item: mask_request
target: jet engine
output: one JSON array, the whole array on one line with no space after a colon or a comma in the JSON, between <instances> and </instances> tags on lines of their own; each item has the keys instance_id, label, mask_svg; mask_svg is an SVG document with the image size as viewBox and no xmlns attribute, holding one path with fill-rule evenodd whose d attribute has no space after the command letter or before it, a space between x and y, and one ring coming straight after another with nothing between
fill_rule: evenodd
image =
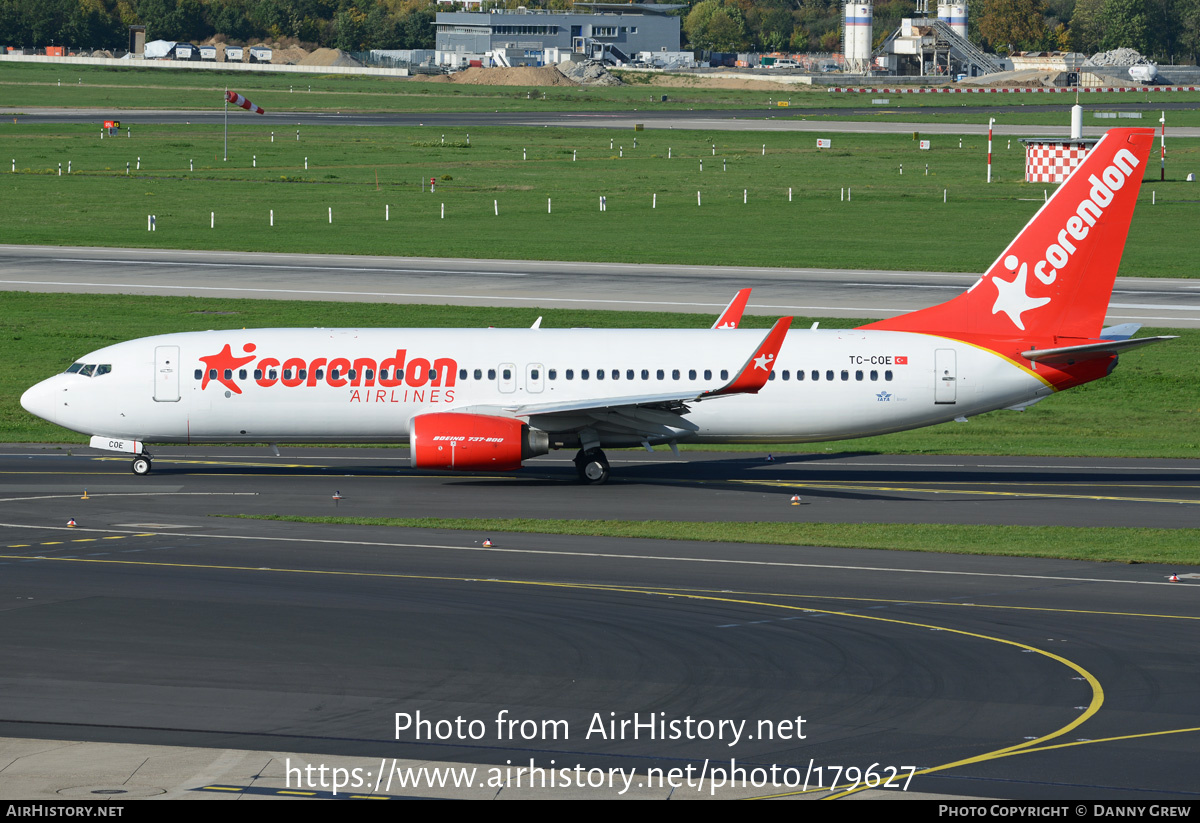
<instances>
[{"instance_id":1,"label":"jet engine","mask_svg":"<svg viewBox=\"0 0 1200 823\"><path fill-rule=\"evenodd\" d=\"M410 434L411 464L414 468L509 471L520 468L523 460L549 453L548 435L516 419L466 413L442 412L417 415L413 420Z\"/></svg>"}]
</instances>

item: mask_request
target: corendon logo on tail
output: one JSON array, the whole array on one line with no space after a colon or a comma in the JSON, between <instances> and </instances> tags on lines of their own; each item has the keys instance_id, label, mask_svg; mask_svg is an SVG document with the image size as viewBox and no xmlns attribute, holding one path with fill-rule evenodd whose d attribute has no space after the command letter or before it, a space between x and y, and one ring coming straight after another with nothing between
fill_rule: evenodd
<instances>
[{"instance_id":1,"label":"corendon logo on tail","mask_svg":"<svg viewBox=\"0 0 1200 823\"><path fill-rule=\"evenodd\" d=\"M1076 243L1085 240L1114 199L1115 193L1123 187L1139 163L1137 157L1127 148L1116 152L1112 163L1105 167L1099 175L1091 174L1088 181L1091 185L1089 196L1082 199L1066 219L1062 227L1041 254L1042 259L1032 266L1032 275L1045 286L1053 285L1078 250ZM1004 267L1014 277L1008 281L994 275L990 280L998 292L991 314L1004 313L1017 328L1024 331L1026 327L1022 315L1052 302L1053 296L1033 296L1029 294L1028 285L1030 272L1028 263L1021 261L1019 256L1031 250L1019 248L1004 258Z\"/></svg>"},{"instance_id":2,"label":"corendon logo on tail","mask_svg":"<svg viewBox=\"0 0 1200 823\"><path fill-rule=\"evenodd\" d=\"M394 355L380 360L368 357L320 357L309 360L299 357L261 357L254 363L252 379L259 386L265 388L290 388L326 386L336 388L351 387L350 402L449 402L453 400L453 391L443 391L456 385L458 363L452 358L408 358L407 349L396 349ZM256 343L242 345L244 356L235 356L229 343L218 353L198 358L205 366L202 377L201 391L214 379L233 393L241 394L239 370L256 359ZM387 390L402 389L401 393Z\"/></svg>"}]
</instances>

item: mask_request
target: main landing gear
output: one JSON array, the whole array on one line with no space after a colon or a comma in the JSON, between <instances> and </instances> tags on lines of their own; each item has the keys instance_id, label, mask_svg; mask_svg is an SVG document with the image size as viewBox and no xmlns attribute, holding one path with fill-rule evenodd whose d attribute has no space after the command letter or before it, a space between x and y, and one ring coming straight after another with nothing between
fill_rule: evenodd
<instances>
[{"instance_id":1,"label":"main landing gear","mask_svg":"<svg viewBox=\"0 0 1200 823\"><path fill-rule=\"evenodd\" d=\"M590 449L581 449L573 459L581 482L594 485L603 484L609 479L610 467L606 457L600 447Z\"/></svg>"},{"instance_id":2,"label":"main landing gear","mask_svg":"<svg viewBox=\"0 0 1200 823\"><path fill-rule=\"evenodd\" d=\"M148 453L144 453L135 457L131 464L131 469L134 474L140 476L148 475L152 469L151 455Z\"/></svg>"}]
</instances>

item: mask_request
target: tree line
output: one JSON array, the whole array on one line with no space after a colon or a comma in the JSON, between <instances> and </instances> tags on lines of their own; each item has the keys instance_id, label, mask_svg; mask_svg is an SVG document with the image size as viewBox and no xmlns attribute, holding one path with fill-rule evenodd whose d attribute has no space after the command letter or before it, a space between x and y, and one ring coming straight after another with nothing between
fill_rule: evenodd
<instances>
[{"instance_id":1,"label":"tree line","mask_svg":"<svg viewBox=\"0 0 1200 823\"><path fill-rule=\"evenodd\" d=\"M431 0L0 0L0 46L33 47L60 45L89 49L122 49L127 45L129 25L146 25L147 38L199 42L219 34L235 44L289 39L306 44L347 50L433 48L435 5ZM1017 51L1065 50L1089 53L1128 46L1162 63L1195 62L1200 54L1200 0L974 0L970 5L969 39L999 55ZM799 53L836 52L841 46L843 0L693 0L680 13L686 49L727 52L772 51ZM881 0L874 4L874 40L876 47L898 27L901 18L914 16L914 0ZM571 0L498 0L491 7L527 6L570 9Z\"/></svg>"}]
</instances>

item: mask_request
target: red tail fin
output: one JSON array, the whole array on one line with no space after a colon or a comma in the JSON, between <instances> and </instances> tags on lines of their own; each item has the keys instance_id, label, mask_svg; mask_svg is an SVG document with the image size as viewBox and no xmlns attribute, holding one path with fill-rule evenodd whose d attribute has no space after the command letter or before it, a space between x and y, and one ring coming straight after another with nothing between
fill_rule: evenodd
<instances>
[{"instance_id":1,"label":"red tail fin","mask_svg":"<svg viewBox=\"0 0 1200 823\"><path fill-rule=\"evenodd\" d=\"M1097 338L1103 324L1154 135L1153 129L1112 129L1103 138L970 290L943 304L867 325L863 328L931 333L954 336L1036 339L1049 338Z\"/></svg>"}]
</instances>

